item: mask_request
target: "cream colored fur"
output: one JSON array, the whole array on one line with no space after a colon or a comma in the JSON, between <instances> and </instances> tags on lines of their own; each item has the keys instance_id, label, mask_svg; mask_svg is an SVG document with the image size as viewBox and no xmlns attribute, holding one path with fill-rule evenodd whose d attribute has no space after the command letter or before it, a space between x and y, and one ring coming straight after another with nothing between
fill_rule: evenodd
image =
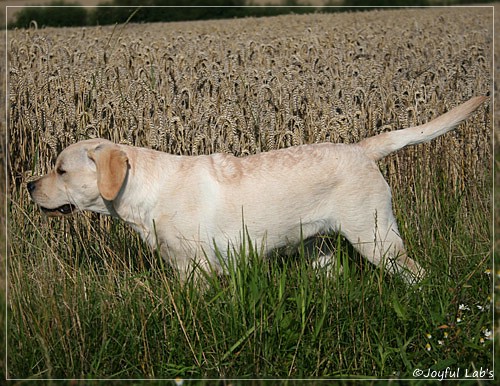
<instances>
[{"instance_id":1,"label":"cream colored fur","mask_svg":"<svg viewBox=\"0 0 500 386\"><path fill-rule=\"evenodd\" d=\"M88 210L120 218L131 225L153 248L160 248L162 255L185 275L190 272L194 260L202 267L221 268L215 254L216 247L227 258L227 251L238 250L242 241L243 223L253 241L268 251L320 233L336 231L344 235L361 254L374 264L383 264L389 273L399 273L408 282L419 281L425 274L419 264L407 256L392 210L391 192L375 161L405 146L428 141L456 127L485 101L486 97L476 97L425 125L381 134L363 140L356 144L336 144L326 143L300 146L239 158L225 154L198 156L177 156L148 149L116 144L103 139L90 139L71 145L60 154L53 171L27 185L33 200L49 215L65 215L77 210Z\"/></svg>"}]
</instances>

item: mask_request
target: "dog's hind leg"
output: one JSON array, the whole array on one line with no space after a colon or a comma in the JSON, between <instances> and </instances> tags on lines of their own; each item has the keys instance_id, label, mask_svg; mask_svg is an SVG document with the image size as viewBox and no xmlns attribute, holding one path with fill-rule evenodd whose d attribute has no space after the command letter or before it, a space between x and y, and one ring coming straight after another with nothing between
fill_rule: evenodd
<instances>
[{"instance_id":1,"label":"dog's hind leg","mask_svg":"<svg viewBox=\"0 0 500 386\"><path fill-rule=\"evenodd\" d=\"M378 266L382 264L388 274L396 274L400 275L406 283L411 284L419 281L423 278L425 273L419 264L409 257L408 257L395 222L388 224L378 220L375 226L367 228L362 232L363 236L355 235L348 232L343 232L344 236L351 242L354 247L361 255L374 264Z\"/></svg>"},{"instance_id":2,"label":"dog's hind leg","mask_svg":"<svg viewBox=\"0 0 500 386\"><path fill-rule=\"evenodd\" d=\"M365 195L358 195L350 204L354 210L346 211L340 220L340 233L344 235L358 252L369 261L377 266L382 265L389 274L399 274L408 283L417 282L423 278L425 272L418 263L408 257L393 214L390 189L381 175L379 181L371 180L374 185L382 184L374 191Z\"/></svg>"}]
</instances>

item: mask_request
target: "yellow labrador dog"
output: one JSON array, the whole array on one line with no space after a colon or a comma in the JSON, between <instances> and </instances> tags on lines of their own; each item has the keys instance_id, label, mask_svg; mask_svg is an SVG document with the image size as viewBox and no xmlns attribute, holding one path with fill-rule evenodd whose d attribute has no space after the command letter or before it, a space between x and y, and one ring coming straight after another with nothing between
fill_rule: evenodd
<instances>
[{"instance_id":1,"label":"yellow labrador dog","mask_svg":"<svg viewBox=\"0 0 500 386\"><path fill-rule=\"evenodd\" d=\"M148 149L116 144L104 139L90 139L68 146L57 158L55 169L48 174L26 185L32 199L49 216L68 215L76 211L88 210L120 218L131 225L154 248L160 248L162 256L177 267L183 277L191 271L194 260L202 267L221 269L216 249L226 258L229 251L241 245L244 224L249 236L266 251L299 241L322 232L336 231L344 235L363 256L376 265L383 264L389 273L399 273L409 284L423 278L424 271L419 264L407 256L392 210L390 188L377 167L376 161L403 147L429 141L451 130L478 108L488 98L475 97L424 125L380 134L353 144L337 144L325 143L300 146L239 158L226 154L199 156L177 156Z\"/></svg>"}]
</instances>

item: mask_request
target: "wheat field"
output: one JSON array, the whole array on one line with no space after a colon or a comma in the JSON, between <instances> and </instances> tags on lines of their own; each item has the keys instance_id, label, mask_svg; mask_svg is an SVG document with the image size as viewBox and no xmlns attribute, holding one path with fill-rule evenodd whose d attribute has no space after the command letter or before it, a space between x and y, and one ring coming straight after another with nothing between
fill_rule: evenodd
<instances>
[{"instance_id":1,"label":"wheat field","mask_svg":"<svg viewBox=\"0 0 500 386\"><path fill-rule=\"evenodd\" d=\"M402 128L424 122L472 96L489 93L491 86L491 25L487 9L475 11L426 9L400 33L394 33L398 20L410 11L393 11L392 26L384 12L352 14L348 19L338 15L317 15L213 22L136 25L81 29L58 29L15 31L9 34L9 54L10 152L24 155L11 161L15 179L46 172L60 149L81 139L99 136L123 143L149 147L177 154L199 154L222 152L244 155L298 144L320 142L352 142L381 131ZM460 134L446 139L431 149L442 156L457 187L466 178L463 173L475 173L488 165L491 156L489 115L483 114L467 124ZM28 154L37 154L41 162L31 165L26 162ZM413 159L421 149L410 150L400 157ZM466 152L459 162L449 162L458 152ZM462 33L463 24L472 26ZM395 178L412 175L404 172Z\"/></svg>"},{"instance_id":2,"label":"wheat field","mask_svg":"<svg viewBox=\"0 0 500 386\"><path fill-rule=\"evenodd\" d=\"M333 14L288 15L269 18L159 24L127 24L103 27L15 30L7 32L8 100L9 274L7 306L10 313L10 378L148 377L276 377L343 376L408 377L416 364L447 363L443 358L456 357L455 364L470 368L473 357L491 361L490 346L477 343L491 327L486 314L474 314L466 326L457 327L452 323L462 299L489 305L491 253L492 112L487 104L455 131L428 144L407 148L382 160L379 165L393 190L395 211L410 251L421 252L420 261L438 280L417 295L399 289L401 297L382 295L398 289L367 278L380 304L380 310L392 309L395 319L386 326L403 324L404 349L412 354L387 350L387 361L376 358L377 344L370 341L373 331L334 327L344 320L341 301L335 300L336 312L313 302L311 314L298 313L297 334L282 332L296 325L287 316L274 326L276 348L293 341L282 360L279 353L265 355L258 350L273 350L262 320L235 330L232 342L230 328L219 333L214 317L198 298L182 298L180 307L161 276L165 296L160 301L149 288L155 277L144 277L142 259L151 253L128 228L107 218L85 213L60 222L45 218L29 200L25 183L51 169L60 150L79 140L102 136L118 143L149 147L174 154L193 155L225 152L240 156L301 144L323 142L354 142L377 133L422 124L475 95L492 94L493 31L492 8L432 8ZM86 317L75 298L92 296L91 282L97 282L96 310L119 309L116 291L124 292L123 274L135 283L130 293L141 292L142 298L123 307L121 317L132 309L138 312L131 319L145 322L137 333L142 340L128 358L106 359L108 345L97 348L100 336L89 342L92 330L85 330ZM181 341L175 355L169 345L169 365L160 366L164 348L155 350L146 324L160 328L152 336L171 337L170 332L154 323L167 299L175 309L161 312ZM445 324L455 339L445 348L428 353L425 331ZM425 293L430 295L421 304L439 304L443 316L427 315L421 307L412 312L411 301ZM337 338L352 343L353 351L338 355ZM316 320L309 339L306 323L322 307L324 316ZM361 290L361 320L378 311L364 309L365 289ZM241 319L243 299L231 309L235 320ZM308 367L298 365L313 352L319 358ZM217 306L228 289L216 287L222 292L209 300ZM377 337L396 344L384 334L374 325ZM325 299L335 299L335 291L326 296L325 287L318 289ZM61 301L35 302L50 294ZM468 337L476 342L465 351L461 348ZM270 277L270 282L281 284L285 276ZM108 347L120 346L120 339L115 337ZM231 299L214 312L223 313ZM432 260L443 253L442 264ZM374 356L359 356L364 349ZM319 355L334 355L336 362ZM456 280L461 289L450 290ZM49 325L60 331L51 335ZM351 317L359 310L347 309ZM438 286L443 275L449 278Z\"/></svg>"}]
</instances>

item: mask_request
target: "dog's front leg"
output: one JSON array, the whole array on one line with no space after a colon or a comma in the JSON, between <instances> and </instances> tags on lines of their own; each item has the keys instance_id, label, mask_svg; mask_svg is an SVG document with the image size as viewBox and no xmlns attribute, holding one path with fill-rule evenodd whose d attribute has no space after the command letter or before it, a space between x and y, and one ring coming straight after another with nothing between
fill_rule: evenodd
<instances>
[{"instance_id":1,"label":"dog's front leg","mask_svg":"<svg viewBox=\"0 0 500 386\"><path fill-rule=\"evenodd\" d=\"M166 243L160 243L160 252L162 257L171 267L175 269L179 277L179 281L183 284L192 279L199 285L203 285L205 273L210 272L213 270L217 271L217 267L215 267L210 263L206 252L200 248L195 248L192 246L185 246L181 248L172 248L172 246Z\"/></svg>"}]
</instances>

